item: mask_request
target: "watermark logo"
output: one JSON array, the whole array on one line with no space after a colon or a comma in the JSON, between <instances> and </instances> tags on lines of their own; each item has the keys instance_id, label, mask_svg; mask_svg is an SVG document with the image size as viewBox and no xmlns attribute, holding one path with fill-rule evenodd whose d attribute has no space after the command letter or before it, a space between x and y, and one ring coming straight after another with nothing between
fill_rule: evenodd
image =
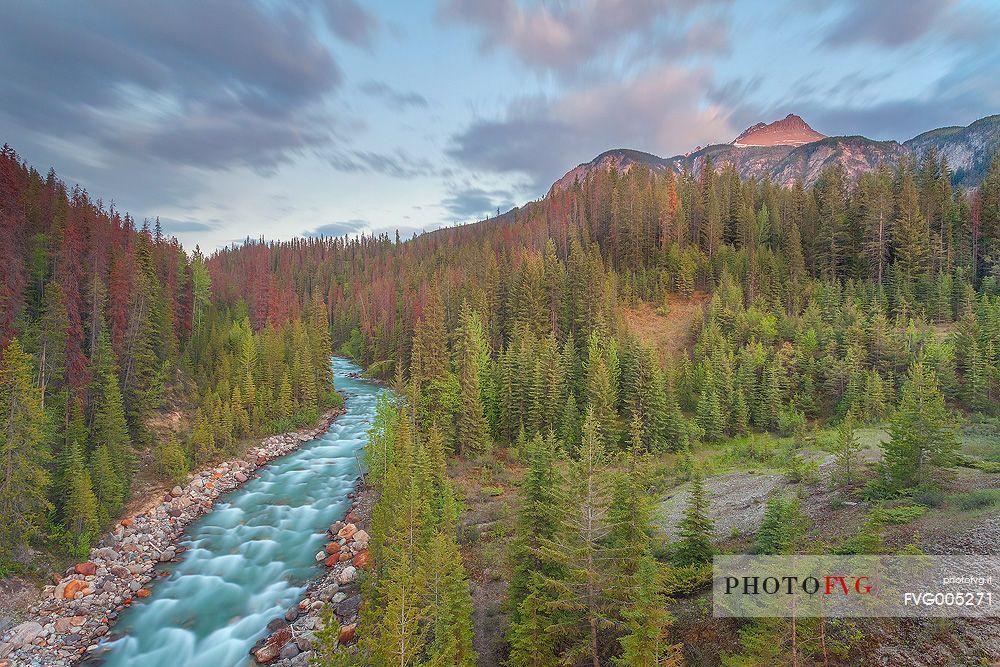
<instances>
[{"instance_id":1,"label":"watermark logo","mask_svg":"<svg viewBox=\"0 0 1000 667\"><path fill-rule=\"evenodd\" d=\"M713 614L718 617L1000 617L1000 558L974 555L910 556L851 556L811 555L767 556L736 555L714 557Z\"/></svg>"}]
</instances>

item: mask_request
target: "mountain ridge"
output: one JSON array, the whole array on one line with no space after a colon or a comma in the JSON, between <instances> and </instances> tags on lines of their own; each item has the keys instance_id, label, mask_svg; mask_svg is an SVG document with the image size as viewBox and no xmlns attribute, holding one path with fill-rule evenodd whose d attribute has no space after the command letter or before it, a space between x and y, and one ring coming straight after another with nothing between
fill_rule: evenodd
<instances>
[{"instance_id":1,"label":"mountain ridge","mask_svg":"<svg viewBox=\"0 0 1000 667\"><path fill-rule=\"evenodd\" d=\"M790 114L784 120L797 119L819 138L801 144L745 145L739 142L783 121L770 124L758 123L749 127L731 143L712 144L689 153L665 158L644 151L632 149L612 149L604 152L589 162L579 164L553 183L548 194L561 191L596 171L615 169L626 172L638 163L658 173L669 169L679 174L688 169L697 176L709 161L716 170L731 164L743 178L767 178L787 187L800 179L806 187L815 182L825 167L839 164L846 170L849 181L856 181L861 174L876 169L882 162L893 168L906 156L920 161L931 147L949 162L954 186L975 187L981 181L1000 145L1000 114L981 118L966 126L950 126L929 130L905 141L871 139L860 135L825 136L815 131L797 116Z\"/></svg>"}]
</instances>

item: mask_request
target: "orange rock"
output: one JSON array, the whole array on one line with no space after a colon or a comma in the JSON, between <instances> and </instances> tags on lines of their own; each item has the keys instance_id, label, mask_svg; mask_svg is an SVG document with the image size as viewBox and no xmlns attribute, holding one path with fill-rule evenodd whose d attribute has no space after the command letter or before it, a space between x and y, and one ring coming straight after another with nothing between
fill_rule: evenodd
<instances>
[{"instance_id":1,"label":"orange rock","mask_svg":"<svg viewBox=\"0 0 1000 667\"><path fill-rule=\"evenodd\" d=\"M215 485L214 484L213 482L207 482L206 481L205 486L207 489L213 489Z\"/></svg>"},{"instance_id":2,"label":"orange rock","mask_svg":"<svg viewBox=\"0 0 1000 667\"><path fill-rule=\"evenodd\" d=\"M86 562L75 565L74 571L78 574L88 576L95 575L97 567L94 563L90 562Z\"/></svg>"},{"instance_id":3,"label":"orange rock","mask_svg":"<svg viewBox=\"0 0 1000 667\"><path fill-rule=\"evenodd\" d=\"M357 531L357 529L354 523L348 523L337 533L337 537L347 539L351 539Z\"/></svg>"},{"instance_id":4,"label":"orange rock","mask_svg":"<svg viewBox=\"0 0 1000 667\"><path fill-rule=\"evenodd\" d=\"M335 542L331 542L325 545L325 552L328 554L334 554L340 552L340 545Z\"/></svg>"},{"instance_id":5,"label":"orange rock","mask_svg":"<svg viewBox=\"0 0 1000 667\"><path fill-rule=\"evenodd\" d=\"M133 519L127 518L128 519L124 519L120 522L122 526L127 527L133 524Z\"/></svg>"},{"instance_id":6,"label":"orange rock","mask_svg":"<svg viewBox=\"0 0 1000 667\"><path fill-rule=\"evenodd\" d=\"M141 598L145 598L150 597L151 593L148 589L144 588L140 588L135 594L136 597Z\"/></svg>"},{"instance_id":7,"label":"orange rock","mask_svg":"<svg viewBox=\"0 0 1000 667\"><path fill-rule=\"evenodd\" d=\"M331 567L337 563L339 559L339 555L330 555L323 561L325 566Z\"/></svg>"},{"instance_id":8,"label":"orange rock","mask_svg":"<svg viewBox=\"0 0 1000 667\"><path fill-rule=\"evenodd\" d=\"M71 580L66 585L63 592L63 597L66 599L74 599L77 592L84 591L86 594L87 585L85 581L79 580Z\"/></svg>"},{"instance_id":9,"label":"orange rock","mask_svg":"<svg viewBox=\"0 0 1000 667\"><path fill-rule=\"evenodd\" d=\"M360 518L352 509L345 518L345 523L355 523L359 522Z\"/></svg>"},{"instance_id":10,"label":"orange rock","mask_svg":"<svg viewBox=\"0 0 1000 667\"><path fill-rule=\"evenodd\" d=\"M352 560L352 565L357 568L362 569L368 569L371 565L371 559L367 549L361 551L357 554L356 554Z\"/></svg>"},{"instance_id":11,"label":"orange rock","mask_svg":"<svg viewBox=\"0 0 1000 667\"><path fill-rule=\"evenodd\" d=\"M125 606L129 606L133 603L133 599L132 597L128 597L123 600L123 605Z\"/></svg>"},{"instance_id":12,"label":"orange rock","mask_svg":"<svg viewBox=\"0 0 1000 667\"><path fill-rule=\"evenodd\" d=\"M222 474L217 472L213 472L211 476L215 479L220 479L222 478Z\"/></svg>"},{"instance_id":13,"label":"orange rock","mask_svg":"<svg viewBox=\"0 0 1000 667\"><path fill-rule=\"evenodd\" d=\"M355 638L356 630L356 624L352 624L341 627L338 639L339 644L344 645L348 644Z\"/></svg>"},{"instance_id":14,"label":"orange rock","mask_svg":"<svg viewBox=\"0 0 1000 667\"><path fill-rule=\"evenodd\" d=\"M348 551L342 551L339 555L338 559L342 562L347 561L351 559L351 553Z\"/></svg>"}]
</instances>

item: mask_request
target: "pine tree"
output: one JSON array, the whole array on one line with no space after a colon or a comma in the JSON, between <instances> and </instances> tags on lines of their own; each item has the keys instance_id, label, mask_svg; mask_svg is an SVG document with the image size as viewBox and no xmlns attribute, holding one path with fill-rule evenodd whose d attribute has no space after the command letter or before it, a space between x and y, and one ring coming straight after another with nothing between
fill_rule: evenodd
<instances>
[{"instance_id":1,"label":"pine tree","mask_svg":"<svg viewBox=\"0 0 1000 667\"><path fill-rule=\"evenodd\" d=\"M561 479L556 466L557 455L555 438L551 436L545 438L538 435L526 444L524 455L528 466L519 488L519 512L515 537L511 544L509 555L512 571L508 594L512 607L512 625L520 622L520 604L530 593L534 577L540 574L553 574L541 551L543 542L554 538L558 519Z\"/></svg>"},{"instance_id":2,"label":"pine tree","mask_svg":"<svg viewBox=\"0 0 1000 667\"><path fill-rule=\"evenodd\" d=\"M707 516L708 506L705 498L704 485L701 475L697 471L692 475L689 500L683 517L678 525L680 540L675 548L672 560L679 565L698 565L710 562L715 552L711 542L714 526L714 522Z\"/></svg>"},{"instance_id":3,"label":"pine tree","mask_svg":"<svg viewBox=\"0 0 1000 667\"><path fill-rule=\"evenodd\" d=\"M855 433L855 419L853 411L849 411L838 427L837 438L833 450L835 458L836 472L833 478L834 484L849 486L854 483L858 474L859 457L862 447Z\"/></svg>"},{"instance_id":4,"label":"pine tree","mask_svg":"<svg viewBox=\"0 0 1000 667\"><path fill-rule=\"evenodd\" d=\"M718 440L723 436L724 426L721 404L712 370L711 364L706 363L705 379L701 389L701 395L698 401L696 417L698 426L704 431L705 438L710 441Z\"/></svg>"},{"instance_id":5,"label":"pine tree","mask_svg":"<svg viewBox=\"0 0 1000 667\"><path fill-rule=\"evenodd\" d=\"M155 452L155 457L161 475L175 484L179 484L185 480L188 472L188 464L183 449L175 435L171 434L164 443L159 444Z\"/></svg>"},{"instance_id":6,"label":"pine tree","mask_svg":"<svg viewBox=\"0 0 1000 667\"><path fill-rule=\"evenodd\" d=\"M116 515L129 495L130 479L134 465L134 456L128 430L113 352L106 332L102 331L98 338L92 384L89 392L90 404L93 416L90 431L90 441L97 446L91 453L91 473L95 492L98 498L102 522Z\"/></svg>"},{"instance_id":7,"label":"pine tree","mask_svg":"<svg viewBox=\"0 0 1000 667\"><path fill-rule=\"evenodd\" d=\"M665 607L665 601L660 594L657 563L652 552L652 542L649 536L652 524L652 507L647 490L648 477L645 462L631 453L626 455L624 471L615 474L608 518L611 528L608 539L609 559L613 564L614 585L610 593L618 610L619 624L626 632L618 639L623 651L616 664L631 667L651 667L682 664L678 645L670 645L666 640L666 633L672 620Z\"/></svg>"},{"instance_id":8,"label":"pine tree","mask_svg":"<svg viewBox=\"0 0 1000 667\"><path fill-rule=\"evenodd\" d=\"M98 500L93 489L90 473L85 464L81 445L74 440L64 451L61 463L63 483L61 514L63 518L62 523L68 534L68 546L74 555L80 557L85 556L93 542L99 537L100 527L98 512Z\"/></svg>"},{"instance_id":9,"label":"pine tree","mask_svg":"<svg viewBox=\"0 0 1000 667\"><path fill-rule=\"evenodd\" d=\"M581 427L582 421L581 414L577 405L576 397L573 392L569 392L566 399L559 426L559 437L565 445L570 451L575 451L581 440Z\"/></svg>"},{"instance_id":10,"label":"pine tree","mask_svg":"<svg viewBox=\"0 0 1000 667\"><path fill-rule=\"evenodd\" d=\"M488 426L484 413L480 381L480 374L481 359L484 354L485 341L479 316L471 309L468 302L464 302L461 314L459 331L457 337L456 352L460 393L460 406L457 414L456 433L456 450L459 455L486 453L490 448Z\"/></svg>"},{"instance_id":11,"label":"pine tree","mask_svg":"<svg viewBox=\"0 0 1000 667\"><path fill-rule=\"evenodd\" d=\"M607 521L608 493L605 475L606 455L602 446L594 411L590 409L584 423L579 459L571 463L566 498L555 539L545 542L542 551L545 557L551 559L561 571L557 577L545 577L545 584L554 594L549 606L559 614L559 620L546 630L556 634L565 661L585 660L598 667L600 656L598 639L600 631L609 624L610 604L606 589L609 584L603 576L603 564L606 559L605 541L610 531Z\"/></svg>"},{"instance_id":12,"label":"pine tree","mask_svg":"<svg viewBox=\"0 0 1000 667\"><path fill-rule=\"evenodd\" d=\"M926 482L930 466L947 466L952 464L957 445L950 423L950 418L934 374L919 359L911 365L902 389L900 402L891 423L891 439L883 445L885 466L891 482L896 486L907 487Z\"/></svg>"},{"instance_id":13,"label":"pine tree","mask_svg":"<svg viewBox=\"0 0 1000 667\"><path fill-rule=\"evenodd\" d=\"M472 602L466 574L454 535L452 525L447 525L439 529L428 545L426 559L429 618L428 622L432 638L426 650L429 659L424 664L435 667L474 667L476 658L472 645Z\"/></svg>"},{"instance_id":14,"label":"pine tree","mask_svg":"<svg viewBox=\"0 0 1000 667\"><path fill-rule=\"evenodd\" d=\"M4 439L0 445L0 561L10 561L44 526L45 514L49 507L46 496L49 478L46 468L49 456L43 445L43 432L44 414L41 407L39 391L32 382L31 358L23 349L17 338L13 338L3 351L0 366L0 429Z\"/></svg>"},{"instance_id":15,"label":"pine tree","mask_svg":"<svg viewBox=\"0 0 1000 667\"><path fill-rule=\"evenodd\" d=\"M789 554L793 552L805 529L805 519L802 513L797 499L786 500L776 493L769 498L765 511L763 520L758 532L754 550L756 554L775 555Z\"/></svg>"}]
</instances>

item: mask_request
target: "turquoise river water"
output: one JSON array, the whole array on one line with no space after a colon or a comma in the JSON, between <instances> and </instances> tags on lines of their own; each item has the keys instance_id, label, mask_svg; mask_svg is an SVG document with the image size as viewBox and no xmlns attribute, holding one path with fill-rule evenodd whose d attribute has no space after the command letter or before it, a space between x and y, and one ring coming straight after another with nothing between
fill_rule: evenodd
<instances>
[{"instance_id":1,"label":"turquoise river water","mask_svg":"<svg viewBox=\"0 0 1000 667\"><path fill-rule=\"evenodd\" d=\"M351 508L347 495L353 488L359 472L359 463L379 396L386 388L347 375L361 369L342 358L333 358L336 386L346 397L346 413L337 418L326 433L264 467L240 489L220 499L213 510L190 525L180 543L189 548L182 561L168 567L170 574L151 585L152 597L137 601L120 616L112 631L122 637L106 644L88 664L110 667L237 667L250 663L249 649L266 633L266 625L298 601L309 580L321 572L313 556L325 546L324 530Z\"/></svg>"}]
</instances>

